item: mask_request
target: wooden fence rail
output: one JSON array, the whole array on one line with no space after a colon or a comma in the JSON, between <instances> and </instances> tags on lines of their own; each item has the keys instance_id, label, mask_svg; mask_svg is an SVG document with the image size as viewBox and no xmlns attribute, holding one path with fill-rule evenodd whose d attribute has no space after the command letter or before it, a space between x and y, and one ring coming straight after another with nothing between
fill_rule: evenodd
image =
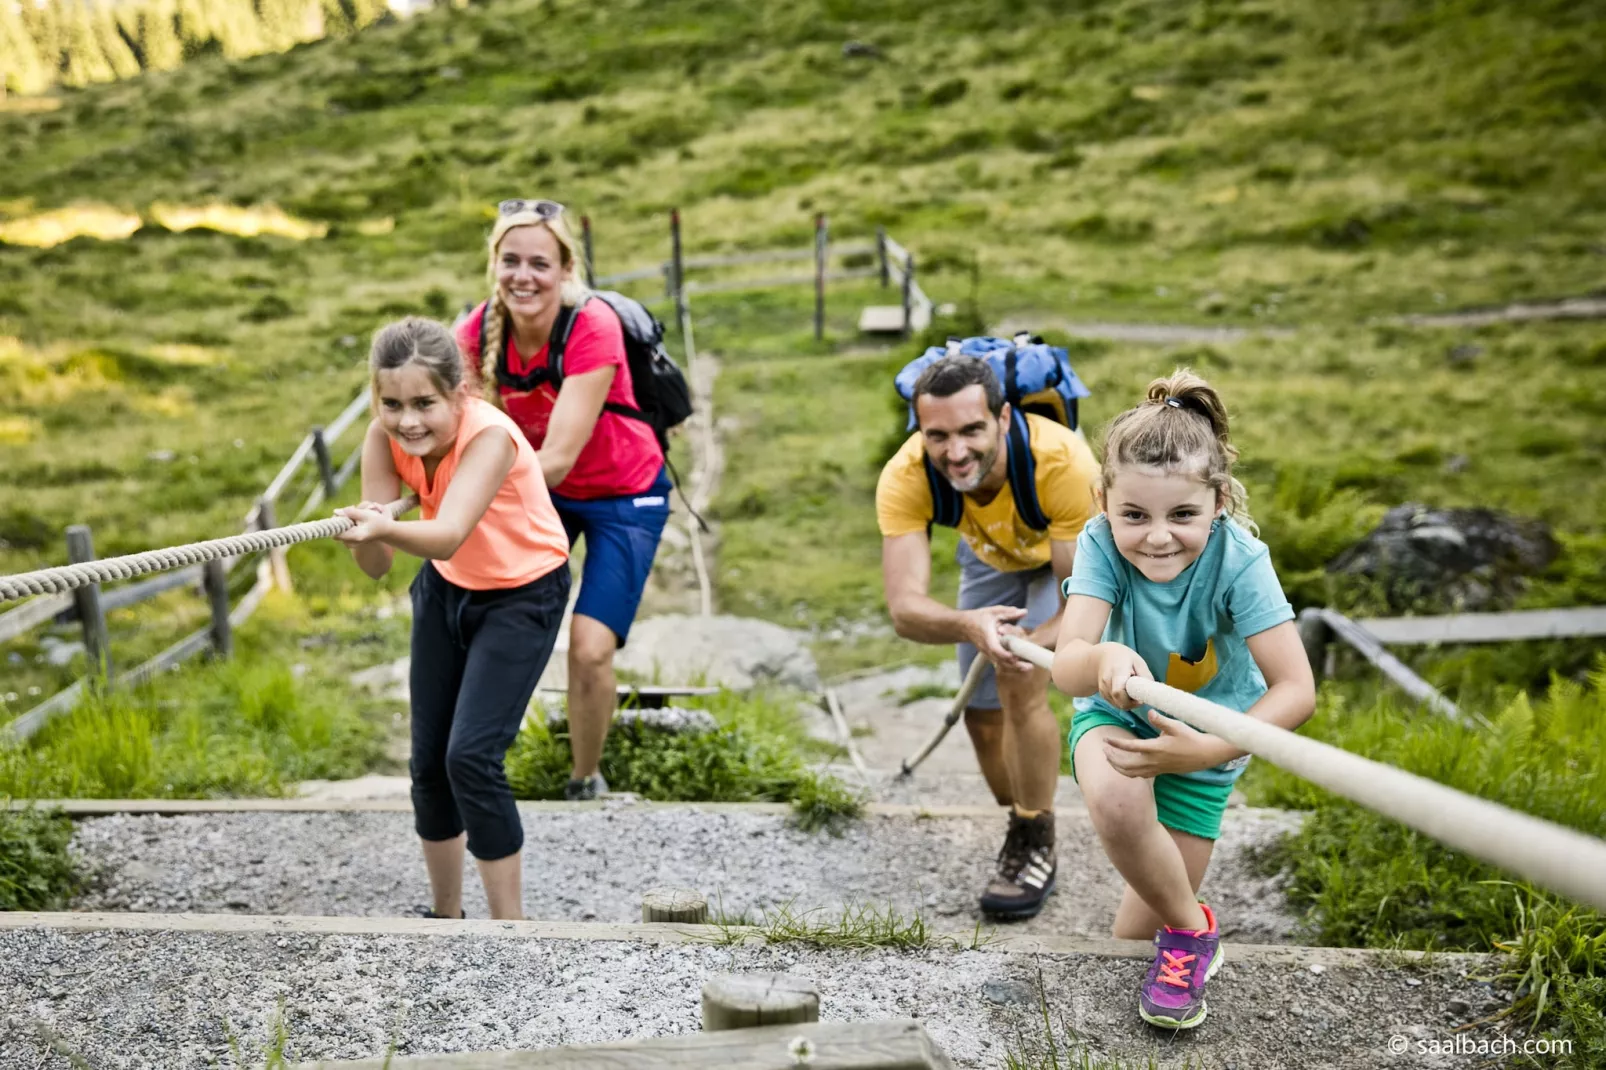
<instances>
[{"instance_id":1,"label":"wooden fence rail","mask_svg":"<svg viewBox=\"0 0 1606 1070\"><path fill-rule=\"evenodd\" d=\"M0 744L26 741L54 717L75 708L86 686L134 687L208 650L218 657L232 656L232 633L253 614L270 588L290 585L283 549L264 554L255 582L232 610L229 605L227 576L242 558L236 557L177 570L103 591L96 584L63 594L39 596L0 616L0 642L10 641L51 620L77 620L82 627L91 673L0 727ZM184 585L197 587L208 600L211 615L207 626L188 635L134 668L118 674L112 670L105 614L111 610L132 606ZM275 526L275 503L309 459L319 462L319 477L297 519L313 511L352 477L361 458L360 442L337 471L332 469L328 451L369 407L369 393L365 387L327 426L310 430L244 518L245 531ZM68 529L69 557L79 561L94 555L89 528L79 525Z\"/></svg>"}]
</instances>

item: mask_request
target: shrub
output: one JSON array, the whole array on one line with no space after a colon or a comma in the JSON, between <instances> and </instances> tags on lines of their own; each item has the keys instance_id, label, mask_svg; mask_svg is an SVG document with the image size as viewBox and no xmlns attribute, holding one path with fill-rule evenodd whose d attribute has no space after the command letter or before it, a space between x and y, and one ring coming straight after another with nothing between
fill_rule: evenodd
<instances>
[{"instance_id":1,"label":"shrub","mask_svg":"<svg viewBox=\"0 0 1606 1070\"><path fill-rule=\"evenodd\" d=\"M73 832L70 820L59 811L42 811L31 808L16 810L0 810L0 910L51 910L60 908L78 885L78 876L67 849Z\"/></svg>"}]
</instances>

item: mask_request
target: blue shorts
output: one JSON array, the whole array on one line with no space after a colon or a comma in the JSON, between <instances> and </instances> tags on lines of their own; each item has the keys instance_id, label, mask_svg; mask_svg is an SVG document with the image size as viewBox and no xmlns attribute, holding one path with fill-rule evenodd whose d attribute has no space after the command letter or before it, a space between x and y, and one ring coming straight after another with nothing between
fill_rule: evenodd
<instances>
[{"instance_id":1,"label":"blue shorts","mask_svg":"<svg viewBox=\"0 0 1606 1070\"><path fill-rule=\"evenodd\" d=\"M672 487L666 472L662 469L651 486L637 494L584 500L568 498L553 492L551 496L572 545L585 538L585 553L582 576L574 612L601 621L615 633L619 647L624 645L640 603L662 533L669 516L669 497Z\"/></svg>"}]
</instances>

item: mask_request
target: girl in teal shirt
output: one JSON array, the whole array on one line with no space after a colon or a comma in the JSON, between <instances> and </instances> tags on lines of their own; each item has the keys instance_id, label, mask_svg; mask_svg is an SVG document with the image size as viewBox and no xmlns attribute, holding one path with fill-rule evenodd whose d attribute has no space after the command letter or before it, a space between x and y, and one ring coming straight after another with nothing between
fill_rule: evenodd
<instances>
[{"instance_id":1,"label":"girl in teal shirt","mask_svg":"<svg viewBox=\"0 0 1606 1070\"><path fill-rule=\"evenodd\" d=\"M1156 957L1140 988L1139 1013L1149 1023L1172 1029L1193 1028L1206 1017L1205 985L1222 961L1218 924L1210 908L1196 899L1234 782L1249 761L1246 753L1130 699L1125 686L1133 676L1157 680L1289 730L1301 725L1314 710L1314 680L1266 547L1253 534L1241 486L1233 476L1226 410L1213 388L1188 370L1150 383L1145 401L1115 419L1107 432L1100 486L1101 515L1086 525L1078 543L1052 669L1055 685L1078 699L1069 740L1074 774L1107 855L1127 884L1113 927L1116 938L1155 938Z\"/></svg>"}]
</instances>

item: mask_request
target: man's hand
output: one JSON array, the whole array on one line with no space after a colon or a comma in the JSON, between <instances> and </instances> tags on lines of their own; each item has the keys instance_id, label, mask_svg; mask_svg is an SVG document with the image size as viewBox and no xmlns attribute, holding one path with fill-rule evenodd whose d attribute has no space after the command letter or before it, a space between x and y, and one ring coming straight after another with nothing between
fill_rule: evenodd
<instances>
[{"instance_id":1,"label":"man's hand","mask_svg":"<svg viewBox=\"0 0 1606 1070\"><path fill-rule=\"evenodd\" d=\"M1118 709L1132 709L1141 704L1127 694L1126 685L1133 676L1153 680L1152 674L1143 658L1130 648L1117 643L1100 644L1097 679L1099 695Z\"/></svg>"},{"instance_id":2,"label":"man's hand","mask_svg":"<svg viewBox=\"0 0 1606 1070\"><path fill-rule=\"evenodd\" d=\"M964 611L968 641L1001 672L1030 672L1033 666L1006 648L1001 641L1005 635L1024 637L1026 633L1014 622L1024 617L1027 611L1024 607L993 606Z\"/></svg>"},{"instance_id":3,"label":"man's hand","mask_svg":"<svg viewBox=\"0 0 1606 1070\"><path fill-rule=\"evenodd\" d=\"M1148 721L1162 734L1152 739L1138 739L1134 737L1112 736L1104 740L1106 758L1114 770L1132 778L1151 778L1165 773L1175 774L1193 772L1219 765L1214 754L1213 738L1192 728L1181 721L1152 710Z\"/></svg>"},{"instance_id":4,"label":"man's hand","mask_svg":"<svg viewBox=\"0 0 1606 1070\"><path fill-rule=\"evenodd\" d=\"M338 540L350 546L358 546L381 540L394 522L381 504L365 501L357 505L336 510L336 514L353 521L354 527L336 536Z\"/></svg>"}]
</instances>

